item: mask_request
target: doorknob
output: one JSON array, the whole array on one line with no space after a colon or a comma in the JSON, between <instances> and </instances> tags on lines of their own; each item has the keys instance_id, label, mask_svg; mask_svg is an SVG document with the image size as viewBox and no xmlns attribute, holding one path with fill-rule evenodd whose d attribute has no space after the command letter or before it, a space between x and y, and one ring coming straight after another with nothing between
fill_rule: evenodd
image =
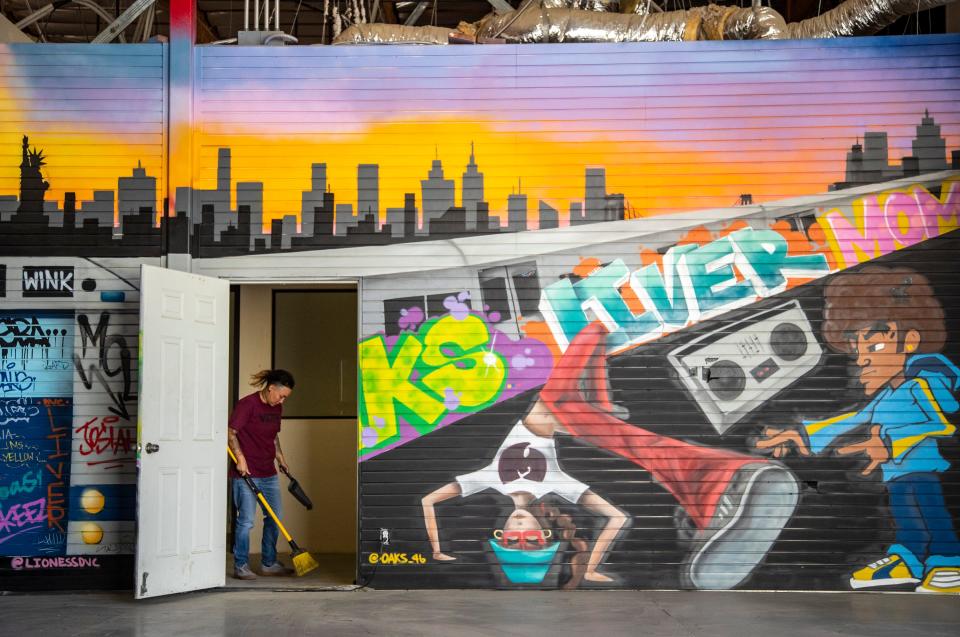
<instances>
[{"instance_id":1,"label":"doorknob","mask_svg":"<svg viewBox=\"0 0 960 637\"><path fill-rule=\"evenodd\" d=\"M159 445L152 443L147 443L145 447L145 450L147 454L155 453L155 452L159 451Z\"/></svg>"}]
</instances>

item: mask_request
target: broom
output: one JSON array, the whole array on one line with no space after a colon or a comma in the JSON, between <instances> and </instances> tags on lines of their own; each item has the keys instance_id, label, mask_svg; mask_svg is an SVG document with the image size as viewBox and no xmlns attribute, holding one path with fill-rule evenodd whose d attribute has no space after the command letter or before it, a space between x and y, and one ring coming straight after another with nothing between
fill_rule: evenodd
<instances>
[{"instance_id":1,"label":"broom","mask_svg":"<svg viewBox=\"0 0 960 637\"><path fill-rule=\"evenodd\" d=\"M319 564L316 561L310 554L299 547L285 528L268 503L265 497L249 476L242 476L246 483L256 496L265 512L272 518L291 547L292 555L292 562L297 576L302 576L318 568ZM228 454L236 466L237 459L231 449L228 446Z\"/></svg>"}]
</instances>

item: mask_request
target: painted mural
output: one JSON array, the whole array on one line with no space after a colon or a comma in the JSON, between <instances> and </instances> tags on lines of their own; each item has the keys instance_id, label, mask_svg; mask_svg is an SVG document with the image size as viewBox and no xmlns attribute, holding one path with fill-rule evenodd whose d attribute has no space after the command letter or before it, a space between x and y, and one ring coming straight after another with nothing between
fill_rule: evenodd
<instances>
[{"instance_id":1,"label":"painted mural","mask_svg":"<svg viewBox=\"0 0 960 637\"><path fill-rule=\"evenodd\" d=\"M750 42L727 42L721 59L707 43L581 46L500 47L393 47L389 56L375 50L294 47L278 52L240 47L196 47L188 64L172 43L169 86L163 85L163 46L63 48L71 63L53 71L43 61L52 54L13 44L0 48L0 72L19 81L0 84L0 102L19 116L0 130L0 255L145 256L188 252L200 258L380 245L558 228L764 202L944 170L960 160L960 126L955 107L960 87L940 60L957 52L949 35L922 39L879 38L858 44L856 59L836 63L845 41L792 42L758 61ZM165 183L164 144L181 149L185 135L197 157L170 165L171 184ZM166 93L178 93L171 109L174 134L163 129ZM191 64L200 78L192 98L185 88ZM683 65L684 73L665 72L671 64Z\"/></svg>"},{"instance_id":2,"label":"painted mural","mask_svg":"<svg viewBox=\"0 0 960 637\"><path fill-rule=\"evenodd\" d=\"M8 258L1 269L6 283L0 308L0 549L0 582L13 575L25 576L43 587L41 576L55 574L65 580L91 578L104 586L125 586L135 544L136 340L138 321L136 289L115 269L116 265L67 258L38 266L35 260Z\"/></svg>"},{"instance_id":3,"label":"painted mural","mask_svg":"<svg viewBox=\"0 0 960 637\"><path fill-rule=\"evenodd\" d=\"M0 108L4 112L0 136L0 374L0 588L128 588L135 546L138 289L140 263L153 263L176 232L176 224L162 218L165 185L164 46L153 44L130 46L0 46Z\"/></svg>"},{"instance_id":4,"label":"painted mural","mask_svg":"<svg viewBox=\"0 0 960 637\"><path fill-rule=\"evenodd\" d=\"M379 524L407 530L390 548L402 560L387 568L374 540L365 543L385 585L536 587L832 588L956 592L960 553L956 532L955 425L958 385L952 330L958 319L949 303L955 281L960 182L953 177L932 186L914 183L852 199L845 206L803 210L780 218L763 211L702 225L683 224L646 244L629 242L580 246L557 254L533 257L519 268L536 281L532 304L504 324L481 282L480 299L470 294L483 269L446 272L436 285L462 281L466 289L424 307L433 290L402 309L388 295L403 284L403 277L368 278L363 293L384 303L384 335L361 340L361 447L365 499ZM452 378L489 377L492 382L470 384L494 405L457 400L463 384L430 381L416 372L422 351L403 345L413 338L424 344L425 326L444 324L444 338L431 341ZM494 329L533 356L520 359L500 355L483 364ZM389 486L407 464L418 467L417 498ZM401 561L409 555L425 556L425 564ZM504 385L521 391L496 395Z\"/></svg>"},{"instance_id":5,"label":"painted mural","mask_svg":"<svg viewBox=\"0 0 960 637\"><path fill-rule=\"evenodd\" d=\"M343 257L356 247L389 245L421 271L364 278L358 370L362 572L380 587L864 589L957 592L958 449L953 423L958 406L956 264L960 169L960 84L946 61L960 56L956 36L766 43L762 59L751 42L581 46L241 48L184 46L183 22L171 45L47 48L0 46L0 105L18 116L0 125L0 318L6 331L0 343L0 579L16 574L128 572L134 542L137 282L139 264L183 254L225 266L252 255L267 269L285 253L315 251L317 260ZM488 252L465 255L469 267L432 269L431 251L464 239ZM568 242L506 260L499 250L532 238Z\"/></svg>"}]
</instances>

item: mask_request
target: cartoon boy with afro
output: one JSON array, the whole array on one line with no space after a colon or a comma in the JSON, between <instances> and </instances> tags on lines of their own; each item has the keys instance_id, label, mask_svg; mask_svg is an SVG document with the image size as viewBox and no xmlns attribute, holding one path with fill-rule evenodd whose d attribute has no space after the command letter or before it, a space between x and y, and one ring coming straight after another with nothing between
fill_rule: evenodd
<instances>
[{"instance_id":1,"label":"cartoon boy with afro","mask_svg":"<svg viewBox=\"0 0 960 637\"><path fill-rule=\"evenodd\" d=\"M946 339L944 312L927 278L909 268L869 266L859 271L836 276L825 288L824 339L832 349L853 355L859 368L859 379L870 402L861 409L819 421L805 422L798 428L766 428L756 447L771 450L778 459L794 449L801 455L822 454L841 436L865 431L868 439L836 448L839 455L865 454L869 461L862 474L868 475L879 469L889 497L889 506L896 528L895 543L888 548L886 556L852 573L850 587L864 589L915 583L917 593L960 593L960 545L945 503L939 475L950 467L940 451L937 439L952 436L957 428L944 416L960 409L955 394L960 386L960 369L939 352Z\"/></svg>"}]
</instances>

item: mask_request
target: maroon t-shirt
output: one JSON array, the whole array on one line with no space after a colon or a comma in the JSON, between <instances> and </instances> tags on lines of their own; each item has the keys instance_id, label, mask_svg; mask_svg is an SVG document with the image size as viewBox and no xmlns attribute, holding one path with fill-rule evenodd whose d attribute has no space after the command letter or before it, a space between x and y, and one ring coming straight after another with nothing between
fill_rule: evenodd
<instances>
[{"instance_id":1,"label":"maroon t-shirt","mask_svg":"<svg viewBox=\"0 0 960 637\"><path fill-rule=\"evenodd\" d=\"M238 401L227 425L236 432L240 448L246 460L251 477L261 478L276 475L275 459L276 455L275 439L281 428L282 404L272 407L262 401L258 391ZM238 476L235 467L231 467L231 476Z\"/></svg>"}]
</instances>

